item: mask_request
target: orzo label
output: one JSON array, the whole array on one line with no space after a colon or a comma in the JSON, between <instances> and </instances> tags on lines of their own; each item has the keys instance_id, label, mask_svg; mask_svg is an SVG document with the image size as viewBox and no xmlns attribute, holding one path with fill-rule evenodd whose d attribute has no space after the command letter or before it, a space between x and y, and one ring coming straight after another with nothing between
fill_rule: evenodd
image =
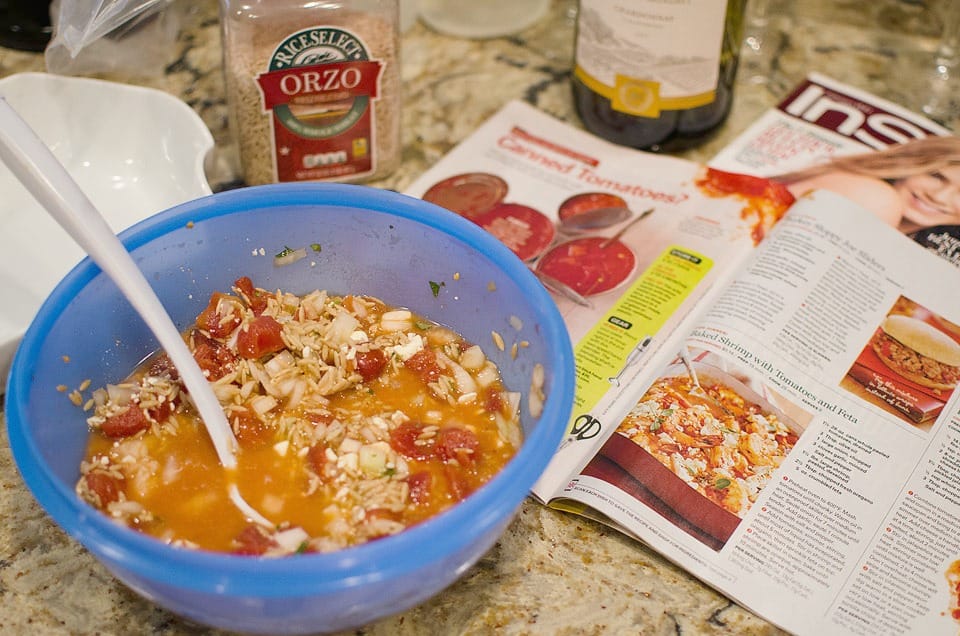
<instances>
[{"instance_id":1,"label":"orzo label","mask_svg":"<svg viewBox=\"0 0 960 636\"><path fill-rule=\"evenodd\" d=\"M357 35L341 28L316 26L293 33L279 44L271 55L268 71L257 76L265 112L271 114L273 134L272 152L278 181L316 180L371 173L376 169L376 131L372 116L384 62L370 59L368 49Z\"/></svg>"}]
</instances>

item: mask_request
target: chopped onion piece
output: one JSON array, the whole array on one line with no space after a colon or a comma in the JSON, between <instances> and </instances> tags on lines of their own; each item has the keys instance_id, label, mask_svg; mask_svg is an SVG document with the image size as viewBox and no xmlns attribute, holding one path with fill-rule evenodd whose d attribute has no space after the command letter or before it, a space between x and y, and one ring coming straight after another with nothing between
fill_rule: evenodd
<instances>
[{"instance_id":1,"label":"chopped onion piece","mask_svg":"<svg viewBox=\"0 0 960 636\"><path fill-rule=\"evenodd\" d=\"M543 389L545 378L545 373L543 365L538 362L534 367L531 377L531 384L528 399L528 407L530 414L534 417L538 417L542 414L545 396Z\"/></svg>"},{"instance_id":2,"label":"chopped onion piece","mask_svg":"<svg viewBox=\"0 0 960 636\"><path fill-rule=\"evenodd\" d=\"M519 448L522 440L518 423L515 419L511 419L505 418L501 413L496 413L495 418L500 436L515 448Z\"/></svg>"},{"instance_id":3,"label":"chopped onion piece","mask_svg":"<svg viewBox=\"0 0 960 636\"><path fill-rule=\"evenodd\" d=\"M269 395L264 395L253 398L250 402L250 408L259 415L263 415L275 408L278 404L277 400L273 397Z\"/></svg>"},{"instance_id":4,"label":"chopped onion piece","mask_svg":"<svg viewBox=\"0 0 960 636\"><path fill-rule=\"evenodd\" d=\"M406 310L392 310L384 313L381 317L381 328L389 332L410 330L413 326L412 315L410 311Z\"/></svg>"},{"instance_id":5,"label":"chopped onion piece","mask_svg":"<svg viewBox=\"0 0 960 636\"><path fill-rule=\"evenodd\" d=\"M289 350L284 349L271 358L269 361L264 364L264 368L271 378L275 378L284 371L295 366L295 359Z\"/></svg>"},{"instance_id":6,"label":"chopped onion piece","mask_svg":"<svg viewBox=\"0 0 960 636\"><path fill-rule=\"evenodd\" d=\"M309 535L300 527L293 527L288 529L280 531L274 534L273 538L279 545L284 554L288 554L296 552L310 539Z\"/></svg>"},{"instance_id":7,"label":"chopped onion piece","mask_svg":"<svg viewBox=\"0 0 960 636\"><path fill-rule=\"evenodd\" d=\"M521 392L504 391L503 395L508 405L508 413L515 417L519 412L521 397Z\"/></svg>"},{"instance_id":8,"label":"chopped onion piece","mask_svg":"<svg viewBox=\"0 0 960 636\"><path fill-rule=\"evenodd\" d=\"M106 389L109 400L118 405L125 405L129 403L133 393L133 387L127 384L119 385L107 384Z\"/></svg>"},{"instance_id":9,"label":"chopped onion piece","mask_svg":"<svg viewBox=\"0 0 960 636\"><path fill-rule=\"evenodd\" d=\"M361 441L348 437L343 439L338 451L339 454L352 453L359 451L362 445Z\"/></svg>"},{"instance_id":10,"label":"chopped onion piece","mask_svg":"<svg viewBox=\"0 0 960 636\"><path fill-rule=\"evenodd\" d=\"M462 395L472 393L476 393L478 389L476 382L471 374L459 364L443 354L438 352L437 355L438 361L451 370L458 392Z\"/></svg>"},{"instance_id":11,"label":"chopped onion piece","mask_svg":"<svg viewBox=\"0 0 960 636\"><path fill-rule=\"evenodd\" d=\"M250 373L263 387L266 392L271 395L276 397L280 397L281 393L264 369L257 363L251 362L248 366Z\"/></svg>"},{"instance_id":12,"label":"chopped onion piece","mask_svg":"<svg viewBox=\"0 0 960 636\"><path fill-rule=\"evenodd\" d=\"M472 345L461 354L460 363L463 367L471 371L476 371L481 368L486 361L486 357L480 346L476 345Z\"/></svg>"},{"instance_id":13,"label":"chopped onion piece","mask_svg":"<svg viewBox=\"0 0 960 636\"><path fill-rule=\"evenodd\" d=\"M329 339L332 345L338 346L351 344L351 335L357 330L360 325L359 321L352 315L346 311L342 311L331 321L329 333Z\"/></svg>"},{"instance_id":14,"label":"chopped onion piece","mask_svg":"<svg viewBox=\"0 0 960 636\"><path fill-rule=\"evenodd\" d=\"M376 443L366 444L361 447L358 452L358 460L359 466L367 476L373 478L382 476L386 471L388 458L391 454L391 447L385 442L374 442Z\"/></svg>"},{"instance_id":15,"label":"chopped onion piece","mask_svg":"<svg viewBox=\"0 0 960 636\"><path fill-rule=\"evenodd\" d=\"M488 360L487 360L481 369L476 374L476 381L482 388L486 388L499 378L499 374L498 369L494 363Z\"/></svg>"},{"instance_id":16,"label":"chopped onion piece","mask_svg":"<svg viewBox=\"0 0 960 636\"><path fill-rule=\"evenodd\" d=\"M288 408L294 408L299 405L307 391L307 382L301 378L298 378L295 382L294 390L289 394L288 405L287 403Z\"/></svg>"},{"instance_id":17,"label":"chopped onion piece","mask_svg":"<svg viewBox=\"0 0 960 636\"><path fill-rule=\"evenodd\" d=\"M427 339L430 344L436 346L441 346L455 342L458 338L457 334L451 330L443 327L432 327L427 333Z\"/></svg>"},{"instance_id":18,"label":"chopped onion piece","mask_svg":"<svg viewBox=\"0 0 960 636\"><path fill-rule=\"evenodd\" d=\"M307 253L306 248L301 248L297 249L286 249L282 252L274 257L274 265L279 267L294 263L306 257Z\"/></svg>"},{"instance_id":19,"label":"chopped onion piece","mask_svg":"<svg viewBox=\"0 0 960 636\"><path fill-rule=\"evenodd\" d=\"M528 399L528 409L531 416L537 418L543 413L543 396L539 393L531 392Z\"/></svg>"},{"instance_id":20,"label":"chopped onion piece","mask_svg":"<svg viewBox=\"0 0 960 636\"><path fill-rule=\"evenodd\" d=\"M96 406L101 406L107 403L108 398L108 394L106 390L102 388L98 388L93 392L92 397Z\"/></svg>"},{"instance_id":21,"label":"chopped onion piece","mask_svg":"<svg viewBox=\"0 0 960 636\"><path fill-rule=\"evenodd\" d=\"M286 397L291 396L296 389L297 385L301 380L299 376L298 376L285 379L278 383L277 382L277 387L281 395Z\"/></svg>"}]
</instances>

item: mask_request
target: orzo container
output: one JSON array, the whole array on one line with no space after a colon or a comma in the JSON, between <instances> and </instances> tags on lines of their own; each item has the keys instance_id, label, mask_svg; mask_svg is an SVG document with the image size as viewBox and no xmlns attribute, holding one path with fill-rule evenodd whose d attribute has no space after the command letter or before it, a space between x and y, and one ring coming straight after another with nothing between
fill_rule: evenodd
<instances>
[{"instance_id":1,"label":"orzo container","mask_svg":"<svg viewBox=\"0 0 960 636\"><path fill-rule=\"evenodd\" d=\"M244 179L248 185L295 181L326 181L359 182L385 177L400 164L400 87L398 51L398 13L396 0L350 0L316 3L305 0L220 0L225 76L231 125L238 142Z\"/></svg>"}]
</instances>

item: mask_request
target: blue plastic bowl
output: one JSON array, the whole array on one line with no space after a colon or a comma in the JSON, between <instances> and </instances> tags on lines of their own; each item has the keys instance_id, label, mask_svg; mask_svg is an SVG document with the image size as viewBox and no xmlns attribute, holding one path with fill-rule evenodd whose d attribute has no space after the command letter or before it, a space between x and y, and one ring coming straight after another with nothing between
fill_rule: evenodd
<instances>
[{"instance_id":1,"label":"blue plastic bowl","mask_svg":"<svg viewBox=\"0 0 960 636\"><path fill-rule=\"evenodd\" d=\"M62 528L92 552L117 578L148 599L188 619L219 628L260 633L301 633L349 629L414 606L451 584L495 543L557 448L571 410L575 365L567 331L552 299L524 265L497 240L470 222L419 199L361 186L318 184L284 184L248 188L209 196L174 207L136 225L120 235L178 325L185 329L205 306L212 291L229 289L234 280L247 274L260 286L304 293L313 289L374 295L448 325L482 347L499 366L507 387L526 393L535 362L545 366L547 399L541 417L531 418L524 398L521 410L525 440L516 457L493 480L446 513L395 536L339 552L278 559L258 559L173 548L116 524L82 502L73 491L88 434L84 415L56 386L77 387L88 378L94 387L118 381L159 345L110 280L89 259L82 262L56 287L31 324L16 353L7 386L6 407L10 443L17 466L36 499ZM317 243L322 249L291 265L275 267L272 256L287 246L297 248ZM491 331L499 332L509 346L503 353L491 344ZM513 360L509 343L521 340L530 342Z\"/></svg>"}]
</instances>

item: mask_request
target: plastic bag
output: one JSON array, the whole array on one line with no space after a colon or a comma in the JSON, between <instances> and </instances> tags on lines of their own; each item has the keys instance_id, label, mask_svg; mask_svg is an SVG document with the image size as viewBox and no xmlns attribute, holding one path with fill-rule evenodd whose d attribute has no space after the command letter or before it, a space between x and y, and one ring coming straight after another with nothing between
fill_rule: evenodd
<instances>
[{"instance_id":1,"label":"plastic bag","mask_svg":"<svg viewBox=\"0 0 960 636\"><path fill-rule=\"evenodd\" d=\"M179 27L179 17L173 9L174 0L55 0L51 5L53 36L45 51L45 61L48 72L67 75L89 75L118 73L130 76L157 76L162 74L166 65L174 58Z\"/></svg>"}]
</instances>

